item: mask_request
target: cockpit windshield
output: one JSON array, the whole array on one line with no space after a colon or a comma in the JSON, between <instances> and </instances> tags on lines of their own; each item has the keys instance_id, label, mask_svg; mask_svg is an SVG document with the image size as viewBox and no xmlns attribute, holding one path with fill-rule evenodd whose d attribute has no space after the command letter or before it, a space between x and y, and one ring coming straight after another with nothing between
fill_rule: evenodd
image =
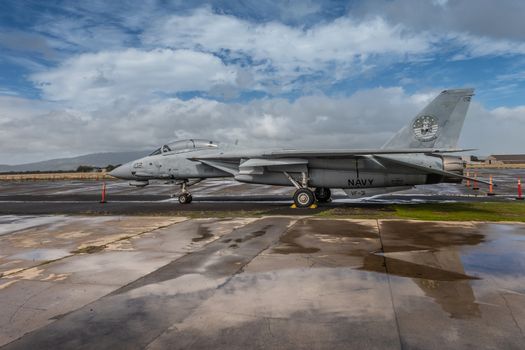
<instances>
[{"instance_id":1,"label":"cockpit windshield","mask_svg":"<svg viewBox=\"0 0 525 350\"><path fill-rule=\"evenodd\" d=\"M190 139L186 140L175 141L168 143L157 149L149 155L155 155L162 154L170 152L177 153L187 152L196 150L200 150L208 148L215 148L219 146L212 141L200 139Z\"/></svg>"}]
</instances>

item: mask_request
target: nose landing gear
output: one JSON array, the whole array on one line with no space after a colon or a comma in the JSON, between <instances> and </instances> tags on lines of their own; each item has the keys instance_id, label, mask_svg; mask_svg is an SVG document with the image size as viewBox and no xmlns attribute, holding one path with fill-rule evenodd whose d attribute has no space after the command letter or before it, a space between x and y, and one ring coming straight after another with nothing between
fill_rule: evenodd
<instances>
[{"instance_id":1,"label":"nose landing gear","mask_svg":"<svg viewBox=\"0 0 525 350\"><path fill-rule=\"evenodd\" d=\"M178 200L180 204L188 204L192 202L192 195L188 193L183 193L178 196Z\"/></svg>"},{"instance_id":2,"label":"nose landing gear","mask_svg":"<svg viewBox=\"0 0 525 350\"><path fill-rule=\"evenodd\" d=\"M181 186L181 191L182 193L178 196L178 200L180 204L188 204L192 202L192 196L187 190L188 181L187 180L183 180L180 184Z\"/></svg>"},{"instance_id":3,"label":"nose landing gear","mask_svg":"<svg viewBox=\"0 0 525 350\"><path fill-rule=\"evenodd\" d=\"M178 182L176 183L181 185L181 193L182 194L178 195L178 200L180 204L189 204L191 203L193 198L192 197L191 193L187 190L187 188L201 181L202 181L202 179L198 179L191 182L188 181L190 180L185 179Z\"/></svg>"}]
</instances>

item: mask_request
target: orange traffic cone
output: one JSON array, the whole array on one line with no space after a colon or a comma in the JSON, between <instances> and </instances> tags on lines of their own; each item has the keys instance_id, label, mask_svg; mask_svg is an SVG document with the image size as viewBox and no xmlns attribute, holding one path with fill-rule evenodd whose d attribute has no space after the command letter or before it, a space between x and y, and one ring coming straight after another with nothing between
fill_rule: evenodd
<instances>
[{"instance_id":1,"label":"orange traffic cone","mask_svg":"<svg viewBox=\"0 0 525 350\"><path fill-rule=\"evenodd\" d=\"M495 194L493 190L493 179L492 175L490 175L489 180L489 192L486 194L489 196L494 196Z\"/></svg>"},{"instance_id":2,"label":"orange traffic cone","mask_svg":"<svg viewBox=\"0 0 525 350\"><path fill-rule=\"evenodd\" d=\"M477 173L474 173L474 180L472 189L475 190L479 190L478 182L476 181L477 177Z\"/></svg>"},{"instance_id":3,"label":"orange traffic cone","mask_svg":"<svg viewBox=\"0 0 525 350\"><path fill-rule=\"evenodd\" d=\"M104 180L102 190L102 196L100 202L101 203L106 203L106 184Z\"/></svg>"}]
</instances>

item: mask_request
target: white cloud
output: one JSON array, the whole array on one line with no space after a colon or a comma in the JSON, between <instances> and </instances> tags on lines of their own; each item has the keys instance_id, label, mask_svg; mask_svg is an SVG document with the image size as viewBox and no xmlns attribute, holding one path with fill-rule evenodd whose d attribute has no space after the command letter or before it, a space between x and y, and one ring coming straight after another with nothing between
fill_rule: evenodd
<instances>
[{"instance_id":1,"label":"white cloud","mask_svg":"<svg viewBox=\"0 0 525 350\"><path fill-rule=\"evenodd\" d=\"M307 29L289 26L275 22L255 24L232 16L215 14L208 8L201 8L186 15L162 16L141 36L148 49L128 48L77 54L61 62L58 66L33 74L30 79L43 91L44 98L56 101L65 101L71 106L93 110L118 99L147 100L156 95L170 95L185 91L201 91L226 98L236 97L243 90L263 90L272 94L277 94L307 85L297 80L304 76L322 75L308 88L316 92L316 85L333 82L373 66L373 57L387 55L388 59L405 60L407 54L421 54L430 49L425 37L407 33L401 25L390 26L380 18L374 18L364 22L355 21L345 17Z\"/></svg>"},{"instance_id":2,"label":"white cloud","mask_svg":"<svg viewBox=\"0 0 525 350\"><path fill-rule=\"evenodd\" d=\"M234 84L236 77L236 71L227 67L216 57L209 54L186 50L159 49L148 51L133 49L129 49L121 51L103 51L96 53L81 54L65 61L57 68L35 74L31 77L35 84L41 88L45 98L52 100L60 100L89 109L95 109L111 101L117 100L121 97L127 99L147 99L156 93L167 94L183 91L202 90L207 90L218 84Z\"/></svg>"},{"instance_id":3,"label":"white cloud","mask_svg":"<svg viewBox=\"0 0 525 350\"><path fill-rule=\"evenodd\" d=\"M59 105L10 97L0 97L0 136L2 143L0 154L0 163L15 163L23 161L106 151L153 149L163 142L190 137L205 138L232 143L238 140L243 147L307 147L366 148L380 146L397 130L408 123L417 112L436 95L437 91L409 94L400 88L377 88L360 91L348 97L306 96L291 102L284 99L272 99L256 100L242 104L228 104L201 98L196 98L186 101L175 98L158 99L149 101L121 102L90 112L64 108ZM474 102L468 116L459 146L480 148L480 154L523 151L523 123L525 119L525 106L488 110Z\"/></svg>"},{"instance_id":4,"label":"white cloud","mask_svg":"<svg viewBox=\"0 0 525 350\"><path fill-rule=\"evenodd\" d=\"M525 43L509 40L500 39L496 40L492 38L476 36L466 33L451 33L446 35L444 40L456 47L461 48L461 51L452 57L452 60L461 60L479 57L489 56L524 55L525 53Z\"/></svg>"},{"instance_id":5,"label":"white cloud","mask_svg":"<svg viewBox=\"0 0 525 350\"><path fill-rule=\"evenodd\" d=\"M525 126L525 106L511 107L513 108L505 107L499 107L493 110L492 112L495 118L496 122L506 121L510 121L521 122Z\"/></svg>"},{"instance_id":6,"label":"white cloud","mask_svg":"<svg viewBox=\"0 0 525 350\"><path fill-rule=\"evenodd\" d=\"M443 36L449 32L469 34L475 37L484 37L496 40L500 39L518 42L525 40L525 30L523 16L525 9L525 2L512 0L500 0L496 3L492 0L478 0L474 1L464 0L445 1L441 0L426 1L416 0L369 0L356 2L349 15L360 18L380 16L390 23L401 23L414 31L430 31Z\"/></svg>"},{"instance_id":7,"label":"white cloud","mask_svg":"<svg viewBox=\"0 0 525 350\"><path fill-rule=\"evenodd\" d=\"M443 0L424 1L418 0L369 0L355 3L349 17L365 21L372 18L380 17L390 26L402 25L404 30L426 41L431 48L433 52L456 52L451 60L461 60L486 56L519 55L525 54L525 27L523 19L523 14L525 10L525 2L509 0L502 0L495 6L493 0L477 0L476 2L460 0L453 1Z\"/></svg>"},{"instance_id":8,"label":"white cloud","mask_svg":"<svg viewBox=\"0 0 525 350\"><path fill-rule=\"evenodd\" d=\"M79 25L70 19L49 24L48 32L56 38L60 29L67 29L59 42L82 44L82 38L87 38L101 47L116 47L111 50L103 49L97 52L77 54L63 61L57 66L32 75L33 82L42 89L45 98L66 101L72 106L95 109L120 97L147 100L156 95L171 95L184 91L197 91L224 98L235 98L243 91L263 91L275 96L292 91L310 94L332 84L396 62L412 62L431 58L431 54L443 48L457 48L457 54L451 59L467 59L473 57L493 55L525 54L525 44L509 40L501 40L460 32L416 30L412 27L384 18L398 18L388 11L359 18L344 16L329 22L322 22L310 27L298 27L275 22L253 22L230 15L213 13L209 6L175 15L157 13L157 18L145 27L140 39L140 48L122 48L129 39L129 33L119 32L114 24L87 26L84 19ZM451 5L447 1L422 6L426 11L437 6L443 11ZM404 14L407 10L409 2L404 1ZM145 16L155 12L150 9Z\"/></svg>"},{"instance_id":9,"label":"white cloud","mask_svg":"<svg viewBox=\"0 0 525 350\"><path fill-rule=\"evenodd\" d=\"M469 148L480 148L479 154L523 153L525 153L525 147L523 142L525 117L525 106L518 106L510 108L506 107L501 107L490 110L485 109L481 104L474 102L471 106L468 116L465 123L462 135L462 146Z\"/></svg>"},{"instance_id":10,"label":"white cloud","mask_svg":"<svg viewBox=\"0 0 525 350\"><path fill-rule=\"evenodd\" d=\"M290 125L284 116L276 116L268 114L263 114L262 116L256 119L252 119L249 127L253 135L258 138L269 139L286 139L290 136L289 133L289 129Z\"/></svg>"},{"instance_id":11,"label":"white cloud","mask_svg":"<svg viewBox=\"0 0 525 350\"><path fill-rule=\"evenodd\" d=\"M331 22L318 24L310 28L293 27L276 22L254 23L232 16L215 14L208 8L201 8L188 15L177 15L161 18L143 33L142 40L146 45L189 49L216 53L226 57L226 60L243 62L249 59L260 80L278 77L281 82L289 82L301 75L315 73L322 70L324 74L337 71L347 74L352 71L360 71L370 57L388 54L394 61L405 60L407 55L429 52L430 46L425 34L407 32L403 25L390 25L379 17L363 21L354 20L348 17L341 17Z\"/></svg>"}]
</instances>

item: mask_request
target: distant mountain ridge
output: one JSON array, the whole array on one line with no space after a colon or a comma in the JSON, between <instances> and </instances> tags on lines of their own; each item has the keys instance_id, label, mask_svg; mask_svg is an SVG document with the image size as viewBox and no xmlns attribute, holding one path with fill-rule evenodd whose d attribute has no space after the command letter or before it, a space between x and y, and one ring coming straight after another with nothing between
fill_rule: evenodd
<instances>
[{"instance_id":1,"label":"distant mountain ridge","mask_svg":"<svg viewBox=\"0 0 525 350\"><path fill-rule=\"evenodd\" d=\"M148 151L131 151L127 152L110 152L89 154L76 157L54 159L38 162L15 165L4 165L0 164L0 172L15 172L38 171L59 171L76 170L81 165L85 165L97 167L104 167L110 164L115 165L122 164L144 156L148 154Z\"/></svg>"}]
</instances>

